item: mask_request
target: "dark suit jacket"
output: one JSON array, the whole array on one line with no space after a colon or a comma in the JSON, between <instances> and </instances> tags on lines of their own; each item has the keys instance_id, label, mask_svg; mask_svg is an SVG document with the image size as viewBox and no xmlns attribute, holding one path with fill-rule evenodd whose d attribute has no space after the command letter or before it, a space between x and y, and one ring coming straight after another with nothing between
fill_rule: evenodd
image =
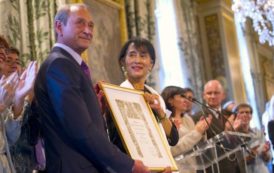
<instances>
[{"instance_id":1,"label":"dark suit jacket","mask_svg":"<svg viewBox=\"0 0 274 173\"><path fill-rule=\"evenodd\" d=\"M208 116L208 114L211 114L212 116L212 121L210 127L206 132L207 136L207 139L213 138L215 136L219 134L225 130L225 124L226 120L221 112L218 119L214 116L214 114L211 110L205 109L204 110L197 113L192 117L196 124L198 122L202 115ZM224 158L218 162L219 166L220 173L245 173L244 163L243 156L238 152L237 152L229 157L234 158L236 159L234 159ZM206 171L207 173L211 173L212 171L211 167L209 167ZM214 171L217 172L217 168L215 164L214 167ZM204 171L197 171L199 173Z\"/></svg>"},{"instance_id":2,"label":"dark suit jacket","mask_svg":"<svg viewBox=\"0 0 274 173\"><path fill-rule=\"evenodd\" d=\"M79 65L68 52L61 48L55 46L49 56L40 68L35 85L35 93L38 109L38 113L41 117L42 123L42 130L44 135L46 156L47 161L46 172L53 173L87 173L108 172L127 173L131 172L134 162L130 157L121 152L112 144L108 140L96 95L93 89L91 80L84 74Z\"/></svg>"},{"instance_id":3,"label":"dark suit jacket","mask_svg":"<svg viewBox=\"0 0 274 173\"><path fill-rule=\"evenodd\" d=\"M212 122L210 126L206 132L207 136L207 139L209 139L222 132L223 130L224 132L225 124L225 118L224 120L223 116L219 116L219 119L217 119L214 115L214 114L211 110L205 109L204 110L199 112L194 115L193 114L193 119L196 124L200 119L203 116L207 117L209 113L210 114L212 115Z\"/></svg>"}]
</instances>

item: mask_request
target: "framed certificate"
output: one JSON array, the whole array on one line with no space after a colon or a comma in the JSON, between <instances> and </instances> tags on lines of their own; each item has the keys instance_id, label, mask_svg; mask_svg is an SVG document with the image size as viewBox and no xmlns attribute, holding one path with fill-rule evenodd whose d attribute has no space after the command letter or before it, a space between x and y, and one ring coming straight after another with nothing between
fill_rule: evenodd
<instances>
[{"instance_id":1,"label":"framed certificate","mask_svg":"<svg viewBox=\"0 0 274 173\"><path fill-rule=\"evenodd\" d=\"M133 159L138 160L142 160L145 165L148 166L151 171L159 171L163 170L169 165L173 171L177 170L176 164L171 154L170 150L165 134L161 131L159 126L154 116L150 107L145 100L143 94L145 94L141 91L125 88L110 84L104 83L100 83L100 86L103 91L107 101L112 113L112 117L121 138L124 146L128 153Z\"/></svg>"}]
</instances>

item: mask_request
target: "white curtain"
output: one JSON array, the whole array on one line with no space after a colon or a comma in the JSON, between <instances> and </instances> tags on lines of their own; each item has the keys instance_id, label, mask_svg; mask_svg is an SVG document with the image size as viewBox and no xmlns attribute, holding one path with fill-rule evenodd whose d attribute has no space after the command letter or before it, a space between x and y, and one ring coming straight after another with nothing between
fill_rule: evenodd
<instances>
[{"instance_id":1,"label":"white curtain","mask_svg":"<svg viewBox=\"0 0 274 173\"><path fill-rule=\"evenodd\" d=\"M53 19L57 8L60 4L65 3L65 0L52 1L50 0L38 0L40 1L32 0L2 0L0 3L1 8L0 9L1 14L6 14L1 16L1 27L1 32L9 41L12 46L18 48L20 51L23 64L30 60L37 60L40 62L46 58L50 49L54 43Z\"/></svg>"}]
</instances>

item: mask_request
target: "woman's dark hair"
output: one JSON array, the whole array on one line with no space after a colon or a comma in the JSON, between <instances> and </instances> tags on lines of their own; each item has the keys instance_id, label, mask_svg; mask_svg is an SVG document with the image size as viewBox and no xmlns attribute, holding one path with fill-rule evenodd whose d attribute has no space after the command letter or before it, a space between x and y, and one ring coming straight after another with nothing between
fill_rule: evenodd
<instances>
[{"instance_id":1,"label":"woman's dark hair","mask_svg":"<svg viewBox=\"0 0 274 173\"><path fill-rule=\"evenodd\" d=\"M235 115L238 113L239 109L244 108L249 108L251 112L251 115L253 113L253 109L252 108L249 104L245 103L240 103L242 104L237 105L234 111L233 111Z\"/></svg>"},{"instance_id":2,"label":"woman's dark hair","mask_svg":"<svg viewBox=\"0 0 274 173\"><path fill-rule=\"evenodd\" d=\"M190 93L194 94L193 90L190 88L186 87L184 88L183 88L185 92L185 93L192 92Z\"/></svg>"},{"instance_id":3,"label":"woman's dark hair","mask_svg":"<svg viewBox=\"0 0 274 173\"><path fill-rule=\"evenodd\" d=\"M121 50L119 56L119 62L121 66L121 63L126 56L128 49L129 45L133 43L135 48L138 50L142 49L148 52L152 61L153 66L155 63L156 57L154 48L152 44L147 39L136 37L129 39L124 45Z\"/></svg>"},{"instance_id":4,"label":"woman's dark hair","mask_svg":"<svg viewBox=\"0 0 274 173\"><path fill-rule=\"evenodd\" d=\"M20 53L18 49L14 47L11 47L8 49L8 53L13 53L19 56L20 56Z\"/></svg>"},{"instance_id":5,"label":"woman's dark hair","mask_svg":"<svg viewBox=\"0 0 274 173\"><path fill-rule=\"evenodd\" d=\"M165 102L166 106L168 110L172 111L172 107L168 101L169 99L174 97L174 96L179 94L180 95L185 94L186 92L186 90L180 87L176 86L169 86L165 88L164 89L161 94L161 95Z\"/></svg>"}]
</instances>

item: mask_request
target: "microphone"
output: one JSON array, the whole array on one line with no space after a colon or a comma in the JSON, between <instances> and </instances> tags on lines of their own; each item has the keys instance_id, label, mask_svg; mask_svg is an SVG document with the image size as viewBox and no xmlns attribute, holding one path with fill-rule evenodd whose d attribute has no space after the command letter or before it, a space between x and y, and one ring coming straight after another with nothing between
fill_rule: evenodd
<instances>
[{"instance_id":1,"label":"microphone","mask_svg":"<svg viewBox=\"0 0 274 173\"><path fill-rule=\"evenodd\" d=\"M218 114L218 116L222 116L229 125L231 128L233 132L237 132L231 123L221 112L210 107L202 103L198 100L196 98L192 98L192 99L185 96L186 95L180 95L184 98L203 107L208 110L209 110ZM241 136L237 135L236 136L237 138L235 139L238 139L241 144L241 148L242 146L248 153L252 153L250 148L248 147L246 142L245 141ZM211 131L218 140L219 140L220 137L211 126L209 126L209 124L205 118L207 125L208 125ZM205 116L207 116L206 114Z\"/></svg>"},{"instance_id":2,"label":"microphone","mask_svg":"<svg viewBox=\"0 0 274 173\"><path fill-rule=\"evenodd\" d=\"M195 98L191 98L187 97L186 96L182 94L181 97L182 97L193 103L203 107L207 109L207 110L211 110L211 109L215 111L217 111L213 109L202 103ZM217 134L215 130L213 129L209 123L206 118L204 119L209 128L209 129L215 137ZM205 113L204 112L202 108L203 115L204 114L203 116L205 117L209 116Z\"/></svg>"},{"instance_id":3,"label":"microphone","mask_svg":"<svg viewBox=\"0 0 274 173\"><path fill-rule=\"evenodd\" d=\"M217 113L217 110L214 109L202 103L195 98L191 98L187 97L186 96L182 94L181 97L185 98L186 99L191 102L196 103L205 108L212 111Z\"/></svg>"},{"instance_id":4,"label":"microphone","mask_svg":"<svg viewBox=\"0 0 274 173\"><path fill-rule=\"evenodd\" d=\"M222 116L225 120L227 122L228 122L232 130L232 131L236 132L236 131L230 121L228 121L228 119L224 116L223 115L220 111L213 109L215 108L210 107L205 104L204 104L195 98L191 98L193 99L187 97L184 95L182 95L182 97L192 102L200 105L206 109L209 110L214 113L218 114L218 116Z\"/></svg>"},{"instance_id":5,"label":"microphone","mask_svg":"<svg viewBox=\"0 0 274 173\"><path fill-rule=\"evenodd\" d=\"M186 97L185 95L181 94L181 98L182 97L188 100L189 101L194 103L195 102L199 102L196 98L192 97L194 98Z\"/></svg>"},{"instance_id":6,"label":"microphone","mask_svg":"<svg viewBox=\"0 0 274 173\"><path fill-rule=\"evenodd\" d=\"M189 98L182 94L181 96L191 102L199 105L206 109L218 114L218 116L222 116L227 123L228 121L229 126L230 126L232 131L235 132L237 132L236 131L232 124L228 119L227 117L223 115L220 111L214 109L202 103L198 100L195 98ZM240 142L240 145L248 154L253 155L252 148L251 150L247 143L243 138L242 136L235 134L236 138L232 137L237 140L239 141L235 144L238 145L239 145ZM205 120L207 124L208 125L210 130L214 135L215 141L216 139L215 143L220 146L223 150L225 153L227 148L227 147L223 146L226 145L225 142L224 145L223 145L221 137L217 134L215 130L211 127L206 119L205 117ZM229 142L230 141L229 143L233 142L233 138L232 141L230 138ZM205 115L203 116L208 116L204 113ZM234 113L235 117L237 116ZM231 146L231 144L228 145ZM228 155L227 158L229 158ZM213 139L212 137L211 140Z\"/></svg>"},{"instance_id":7,"label":"microphone","mask_svg":"<svg viewBox=\"0 0 274 173\"><path fill-rule=\"evenodd\" d=\"M235 132L237 131L235 129L229 120L219 111L214 109L214 108L207 106L209 105L204 104L195 98L191 98L193 99L187 97L184 95L182 95L182 97L192 102L197 104L210 111L211 112L218 114L218 116L222 116L227 123L228 121L228 123L234 133ZM214 130L214 129L211 128L212 133L213 131L214 136L218 135L217 134ZM241 137L240 139L242 141L243 141Z\"/></svg>"}]
</instances>

